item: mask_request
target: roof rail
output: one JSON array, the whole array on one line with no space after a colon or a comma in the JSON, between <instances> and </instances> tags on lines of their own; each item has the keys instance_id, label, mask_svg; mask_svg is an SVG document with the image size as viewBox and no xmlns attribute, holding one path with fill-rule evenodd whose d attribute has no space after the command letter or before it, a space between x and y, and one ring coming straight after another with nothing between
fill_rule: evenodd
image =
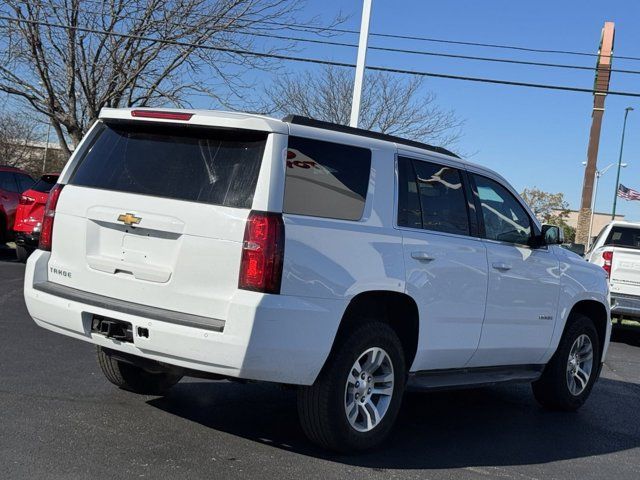
<instances>
[{"instance_id":1,"label":"roof rail","mask_svg":"<svg viewBox=\"0 0 640 480\"><path fill-rule=\"evenodd\" d=\"M428 144L374 131L352 127L320 120L298 115L291 114L284 117L282 121L288 123L313 127L376 139L419 148L446 155L457 158L461 158L454 153L442 147L434 146Z\"/></svg>"}]
</instances>

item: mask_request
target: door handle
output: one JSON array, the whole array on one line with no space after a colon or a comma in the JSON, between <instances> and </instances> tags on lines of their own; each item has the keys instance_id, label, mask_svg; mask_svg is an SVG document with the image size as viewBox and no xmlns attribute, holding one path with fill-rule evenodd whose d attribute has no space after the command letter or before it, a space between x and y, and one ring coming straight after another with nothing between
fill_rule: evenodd
<instances>
[{"instance_id":1,"label":"door handle","mask_svg":"<svg viewBox=\"0 0 640 480\"><path fill-rule=\"evenodd\" d=\"M411 253L411 257L419 261L424 261L426 262L433 261L435 258L431 256L426 252L420 251L416 251Z\"/></svg>"},{"instance_id":2,"label":"door handle","mask_svg":"<svg viewBox=\"0 0 640 480\"><path fill-rule=\"evenodd\" d=\"M492 267L497 270L506 271L510 270L512 267L512 266L506 263L502 262L494 262L493 264L492 262Z\"/></svg>"}]
</instances>

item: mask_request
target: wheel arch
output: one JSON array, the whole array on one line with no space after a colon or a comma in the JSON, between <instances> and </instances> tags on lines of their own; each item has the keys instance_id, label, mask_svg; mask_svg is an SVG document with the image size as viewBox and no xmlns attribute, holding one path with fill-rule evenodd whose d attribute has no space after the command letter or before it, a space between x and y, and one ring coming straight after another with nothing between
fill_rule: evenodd
<instances>
[{"instance_id":1,"label":"wheel arch","mask_svg":"<svg viewBox=\"0 0 640 480\"><path fill-rule=\"evenodd\" d=\"M606 306L596 300L582 300L574 304L567 318L563 331L563 333L571 322L574 315L579 314L586 316L592 320L598 334L600 352L603 356L606 342L607 328L607 323L609 319Z\"/></svg>"},{"instance_id":2,"label":"wheel arch","mask_svg":"<svg viewBox=\"0 0 640 480\"><path fill-rule=\"evenodd\" d=\"M354 296L350 301L342 317L332 348L332 354L341 337L349 333L352 328L364 319L378 319L388 324L397 334L403 347L407 371L410 370L417 352L419 328L419 313L417 305L413 298L406 293L386 290L375 290L362 292Z\"/></svg>"}]
</instances>

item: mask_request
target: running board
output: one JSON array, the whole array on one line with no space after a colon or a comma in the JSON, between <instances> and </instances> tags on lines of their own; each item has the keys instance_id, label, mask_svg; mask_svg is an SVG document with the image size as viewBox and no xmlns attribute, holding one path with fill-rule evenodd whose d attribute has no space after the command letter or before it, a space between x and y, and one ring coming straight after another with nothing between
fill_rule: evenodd
<instances>
[{"instance_id":1,"label":"running board","mask_svg":"<svg viewBox=\"0 0 640 480\"><path fill-rule=\"evenodd\" d=\"M543 372L545 365L511 365L509 366L500 366L422 371L410 373L408 379L407 388L414 390L431 390L474 387L491 385L508 382L531 382L537 380Z\"/></svg>"}]
</instances>

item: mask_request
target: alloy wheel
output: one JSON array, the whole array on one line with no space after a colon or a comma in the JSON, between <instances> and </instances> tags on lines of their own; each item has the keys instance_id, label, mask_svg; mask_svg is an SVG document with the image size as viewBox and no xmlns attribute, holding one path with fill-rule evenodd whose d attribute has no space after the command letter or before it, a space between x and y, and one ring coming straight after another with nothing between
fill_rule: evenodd
<instances>
[{"instance_id":1,"label":"alloy wheel","mask_svg":"<svg viewBox=\"0 0 640 480\"><path fill-rule=\"evenodd\" d=\"M394 371L392 362L390 357L384 349L377 347L372 347L361 354L351 368L345 385L345 413L350 424L357 432L367 432L373 430L383 419L390 405L394 390Z\"/></svg>"},{"instance_id":2,"label":"alloy wheel","mask_svg":"<svg viewBox=\"0 0 640 480\"><path fill-rule=\"evenodd\" d=\"M581 334L574 342L570 351L567 363L567 370L566 374L567 380L567 385L572 395L577 396L581 394L587 386L593 370L593 345L589 336L585 334Z\"/></svg>"}]
</instances>

